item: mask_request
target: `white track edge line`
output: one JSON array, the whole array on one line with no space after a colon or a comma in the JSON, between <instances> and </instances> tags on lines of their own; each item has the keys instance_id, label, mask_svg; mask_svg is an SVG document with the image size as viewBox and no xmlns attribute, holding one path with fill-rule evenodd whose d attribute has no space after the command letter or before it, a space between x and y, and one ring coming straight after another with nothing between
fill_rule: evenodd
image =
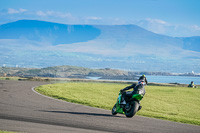
<instances>
[{"instance_id":1,"label":"white track edge line","mask_svg":"<svg viewBox=\"0 0 200 133\"><path fill-rule=\"evenodd\" d=\"M89 108L93 108L106 111L110 111L105 109L94 107L88 106L80 104L69 102L58 99L53 98L42 94L36 91L35 88L39 86L36 86L31 88L33 92L34 92L39 95L44 97L47 98L61 102L68 103L76 105L79 105L84 106Z\"/></svg>"}]
</instances>

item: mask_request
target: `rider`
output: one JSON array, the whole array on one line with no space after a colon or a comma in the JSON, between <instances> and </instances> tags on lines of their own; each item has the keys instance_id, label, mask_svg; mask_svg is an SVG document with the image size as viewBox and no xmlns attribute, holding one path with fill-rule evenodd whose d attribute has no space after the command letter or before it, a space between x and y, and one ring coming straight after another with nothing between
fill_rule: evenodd
<instances>
[{"instance_id":1,"label":"rider","mask_svg":"<svg viewBox=\"0 0 200 133\"><path fill-rule=\"evenodd\" d=\"M193 81L191 81L191 83L187 86L190 87L194 88L195 86Z\"/></svg>"},{"instance_id":2,"label":"rider","mask_svg":"<svg viewBox=\"0 0 200 133\"><path fill-rule=\"evenodd\" d=\"M127 99L133 95L134 94L140 94L138 93L145 95L145 90L144 86L146 83L146 86L148 82L145 76L146 75L142 75L138 80L138 84L134 83L132 85L128 86L125 88L119 91L122 93L122 100L121 104L126 104ZM133 88L133 91L131 91L125 92L125 91L130 89ZM143 106L139 106L139 110L138 108L139 111L142 107Z\"/></svg>"}]
</instances>

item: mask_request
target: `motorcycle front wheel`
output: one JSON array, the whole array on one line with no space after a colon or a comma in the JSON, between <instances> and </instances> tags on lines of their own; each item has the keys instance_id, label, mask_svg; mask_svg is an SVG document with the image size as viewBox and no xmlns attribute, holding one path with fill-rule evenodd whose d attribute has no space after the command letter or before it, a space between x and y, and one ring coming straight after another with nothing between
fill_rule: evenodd
<instances>
[{"instance_id":1,"label":"motorcycle front wheel","mask_svg":"<svg viewBox=\"0 0 200 133\"><path fill-rule=\"evenodd\" d=\"M112 109L112 115L116 115L117 114L116 109L116 104L115 104Z\"/></svg>"},{"instance_id":2,"label":"motorcycle front wheel","mask_svg":"<svg viewBox=\"0 0 200 133\"><path fill-rule=\"evenodd\" d=\"M130 118L134 116L136 113L139 107L139 103L137 101L133 101L130 105L131 107L127 110L125 112L126 117Z\"/></svg>"}]
</instances>

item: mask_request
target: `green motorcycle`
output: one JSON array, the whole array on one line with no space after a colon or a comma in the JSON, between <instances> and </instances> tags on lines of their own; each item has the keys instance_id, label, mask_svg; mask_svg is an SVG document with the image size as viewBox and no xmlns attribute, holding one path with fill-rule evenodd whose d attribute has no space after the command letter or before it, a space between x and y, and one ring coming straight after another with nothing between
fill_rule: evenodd
<instances>
[{"instance_id":1,"label":"green motorcycle","mask_svg":"<svg viewBox=\"0 0 200 133\"><path fill-rule=\"evenodd\" d=\"M117 113L121 114L125 114L126 116L126 117L130 118L134 116L136 113L136 112L140 110L139 105L140 107L140 102L142 99L144 95L143 94L139 92L139 94L134 94L129 98L128 99L126 102L126 104L120 104L121 102L122 97L122 93L120 91L116 104L113 106L112 111L112 115L116 115Z\"/></svg>"}]
</instances>

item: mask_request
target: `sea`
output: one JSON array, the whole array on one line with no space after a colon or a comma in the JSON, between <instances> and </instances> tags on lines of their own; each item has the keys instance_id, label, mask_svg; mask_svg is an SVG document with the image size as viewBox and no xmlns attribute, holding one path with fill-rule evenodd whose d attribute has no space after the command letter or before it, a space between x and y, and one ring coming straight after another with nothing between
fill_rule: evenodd
<instances>
[{"instance_id":1,"label":"sea","mask_svg":"<svg viewBox=\"0 0 200 133\"><path fill-rule=\"evenodd\" d=\"M199 85L200 85L200 77L188 76L160 76L150 75L146 75L148 82L161 83L175 83L186 84L190 84L192 80L194 83L194 84Z\"/></svg>"},{"instance_id":2,"label":"sea","mask_svg":"<svg viewBox=\"0 0 200 133\"><path fill-rule=\"evenodd\" d=\"M175 83L186 84L190 84L191 82L192 81L193 81L195 85L200 85L200 77L190 76L160 76L150 75L146 75L147 79L150 84L150 82L153 83ZM90 79L97 80L101 78L102 77L87 77ZM135 82L138 80L122 80L125 81L131 81Z\"/></svg>"}]
</instances>

